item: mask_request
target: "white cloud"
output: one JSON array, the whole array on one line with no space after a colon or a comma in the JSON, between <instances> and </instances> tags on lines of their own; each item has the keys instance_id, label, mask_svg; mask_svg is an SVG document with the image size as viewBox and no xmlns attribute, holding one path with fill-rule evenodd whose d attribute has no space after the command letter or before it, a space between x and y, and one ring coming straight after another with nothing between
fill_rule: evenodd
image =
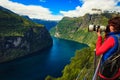
<instances>
[{"instance_id":1,"label":"white cloud","mask_svg":"<svg viewBox=\"0 0 120 80\"><path fill-rule=\"evenodd\" d=\"M106 10L112 10L120 12L120 6L116 6L116 5L120 0L82 0L78 0L81 2L82 1L83 3L84 4L80 7L81 6L77 6L75 10L63 11L61 11L59 12L65 16L71 17L75 17L82 16L87 13L92 13L92 10L93 8L100 9L103 11Z\"/></svg>"},{"instance_id":2,"label":"white cloud","mask_svg":"<svg viewBox=\"0 0 120 80\"><path fill-rule=\"evenodd\" d=\"M59 15L52 15L52 12L47 8L45 8L41 6L30 5L26 5L15 2L14 2L7 0L0 0L0 5L8 9L12 10L12 11L21 15L27 15L31 18L45 19L48 20L58 20L62 19L63 16Z\"/></svg>"},{"instance_id":3,"label":"white cloud","mask_svg":"<svg viewBox=\"0 0 120 80\"><path fill-rule=\"evenodd\" d=\"M31 5L25 5L20 3L9 1L11 0L0 0L0 5L13 11L16 13L20 14L21 15L27 15L31 18L45 19L48 20L59 20L63 18L64 16L73 17L77 17L82 16L87 13L92 13L91 10L93 8L105 10L112 10L120 12L120 6L116 6L117 3L120 2L120 0L80 0L78 1L83 2L83 5L81 6L76 6L75 10L62 11L61 10L59 14L62 14L60 15L53 15L51 11L50 12L49 8L45 8L41 6ZM39 0L44 2L47 0Z\"/></svg>"}]
</instances>

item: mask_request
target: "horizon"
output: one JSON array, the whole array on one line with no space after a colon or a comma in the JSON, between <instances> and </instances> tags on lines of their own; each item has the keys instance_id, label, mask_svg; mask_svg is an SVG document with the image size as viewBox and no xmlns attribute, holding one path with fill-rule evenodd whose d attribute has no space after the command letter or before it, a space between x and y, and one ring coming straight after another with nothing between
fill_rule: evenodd
<instances>
[{"instance_id":1,"label":"horizon","mask_svg":"<svg viewBox=\"0 0 120 80\"><path fill-rule=\"evenodd\" d=\"M64 17L79 17L85 15L87 13L93 13L92 10L93 9L99 9L103 11L113 11L120 12L120 0L100 0L102 1L96 0L60 0L62 1L54 0L1 0L0 2L0 6L1 6L10 10L20 15L24 15L29 17L31 18L47 20L60 20ZM99 1L99 5L98 3Z\"/></svg>"}]
</instances>

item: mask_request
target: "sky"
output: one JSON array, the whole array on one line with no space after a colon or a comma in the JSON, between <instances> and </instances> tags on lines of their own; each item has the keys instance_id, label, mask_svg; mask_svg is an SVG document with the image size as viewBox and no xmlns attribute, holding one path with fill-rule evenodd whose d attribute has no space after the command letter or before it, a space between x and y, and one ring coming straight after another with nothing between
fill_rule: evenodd
<instances>
[{"instance_id":1,"label":"sky","mask_svg":"<svg viewBox=\"0 0 120 80\"><path fill-rule=\"evenodd\" d=\"M0 6L4 7L20 15L25 15L30 17L31 18L41 19L48 20L60 20L64 17L79 17L85 15L87 13L93 13L92 9L94 8L95 9L101 9L103 11L107 10L108 11L115 11L120 12L120 0L0 0Z\"/></svg>"}]
</instances>

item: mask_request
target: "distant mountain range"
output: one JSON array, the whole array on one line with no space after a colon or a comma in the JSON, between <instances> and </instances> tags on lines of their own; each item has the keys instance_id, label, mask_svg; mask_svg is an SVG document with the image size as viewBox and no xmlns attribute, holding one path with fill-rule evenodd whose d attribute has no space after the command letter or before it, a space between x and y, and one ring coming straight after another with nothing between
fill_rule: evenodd
<instances>
[{"instance_id":1,"label":"distant mountain range","mask_svg":"<svg viewBox=\"0 0 120 80\"><path fill-rule=\"evenodd\" d=\"M38 23L39 24L43 24L47 29L48 30L49 30L54 27L58 24L58 21L52 21L48 20L36 19L32 19L32 21Z\"/></svg>"},{"instance_id":2,"label":"distant mountain range","mask_svg":"<svg viewBox=\"0 0 120 80\"><path fill-rule=\"evenodd\" d=\"M32 19L27 16L22 16L25 18L29 20L31 20L36 23L44 25L47 29L48 30L49 30L54 27L60 22L58 21L54 21L48 20L36 19Z\"/></svg>"}]
</instances>

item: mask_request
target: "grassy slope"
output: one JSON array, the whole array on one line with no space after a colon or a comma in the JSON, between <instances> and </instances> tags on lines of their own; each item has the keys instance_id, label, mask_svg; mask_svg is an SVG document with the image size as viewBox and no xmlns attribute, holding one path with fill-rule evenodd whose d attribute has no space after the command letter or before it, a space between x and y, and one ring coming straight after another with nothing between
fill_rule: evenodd
<instances>
[{"instance_id":1,"label":"grassy slope","mask_svg":"<svg viewBox=\"0 0 120 80\"><path fill-rule=\"evenodd\" d=\"M17 58L20 57L33 53L37 51L43 50L44 49L52 45L52 40L48 32L44 27L44 26L33 22L22 17L17 14L14 13L9 10L6 9L0 6L0 62L9 61ZM15 44L16 40L18 45L19 44L20 45L15 46ZM18 40L20 36L20 40L18 42ZM31 28L33 29L30 29Z\"/></svg>"},{"instance_id":2,"label":"grassy slope","mask_svg":"<svg viewBox=\"0 0 120 80\"><path fill-rule=\"evenodd\" d=\"M91 23L97 24L101 24L105 25L108 23L106 23L108 19L108 18L105 17L105 16L94 14L95 15L86 14L85 16L77 18L64 18L58 23L57 27L51 30L51 34L54 35L57 33L60 35L56 37L58 37L72 40L88 44L90 44L94 42L92 41L96 39L96 33L94 32L88 32L88 25ZM92 40L89 40L90 39Z\"/></svg>"},{"instance_id":3,"label":"grassy slope","mask_svg":"<svg viewBox=\"0 0 120 80\"><path fill-rule=\"evenodd\" d=\"M39 25L28 20L10 11L2 7L0 7L0 36L23 36L24 32L29 28L32 27L42 27L42 25Z\"/></svg>"},{"instance_id":4,"label":"grassy slope","mask_svg":"<svg viewBox=\"0 0 120 80\"><path fill-rule=\"evenodd\" d=\"M76 80L81 80L85 78L88 80L91 80L93 76L94 68L94 63L93 65L94 58L94 54L95 44L97 36L95 32L88 32L87 27L90 23L98 24L107 25L107 23L108 19L112 17L117 15L120 16L120 14L109 13L105 13L101 15L88 15L88 14L82 17L76 18L66 18L60 21L60 22L57 26L57 27L51 30L51 34L54 35L55 35L56 32L60 34L59 35L58 37L68 39L73 40L84 43L88 44L91 47L80 50L76 51L76 55L71 59L71 63L65 66L64 70L62 71L63 73L64 74L60 77L56 78L50 77L52 76L48 76L47 75L46 80L74 80L78 79Z\"/></svg>"}]
</instances>

